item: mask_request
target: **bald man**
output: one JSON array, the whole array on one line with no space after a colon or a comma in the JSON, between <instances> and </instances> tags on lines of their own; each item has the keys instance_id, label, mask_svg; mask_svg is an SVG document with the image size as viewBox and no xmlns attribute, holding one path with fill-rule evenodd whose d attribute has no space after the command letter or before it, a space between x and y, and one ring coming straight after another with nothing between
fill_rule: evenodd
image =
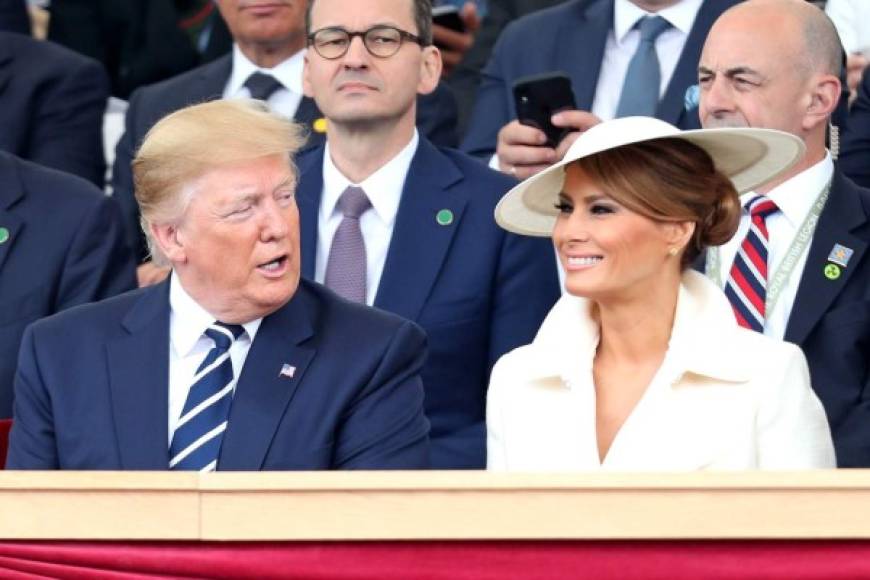
<instances>
[{"instance_id":1,"label":"bald man","mask_svg":"<svg viewBox=\"0 0 870 580\"><path fill-rule=\"evenodd\" d=\"M859 187L841 174L825 146L826 127L840 96L841 47L834 26L821 10L803 0L750 0L726 11L714 24L703 49L699 66L700 116L703 127L748 126L785 130L802 138L807 148L806 156L782 177L740 198L746 208L737 233L729 243L708 252L706 270L712 278L722 284L740 318L755 318L767 334L800 345L808 358L814 388L824 404L832 430L839 466L870 467L870 401L865 395L870 377L870 258L865 251L870 240L870 190ZM751 203L759 194L774 203L771 213L761 211L762 203ZM755 225L748 237L751 219Z\"/></svg>"}]
</instances>

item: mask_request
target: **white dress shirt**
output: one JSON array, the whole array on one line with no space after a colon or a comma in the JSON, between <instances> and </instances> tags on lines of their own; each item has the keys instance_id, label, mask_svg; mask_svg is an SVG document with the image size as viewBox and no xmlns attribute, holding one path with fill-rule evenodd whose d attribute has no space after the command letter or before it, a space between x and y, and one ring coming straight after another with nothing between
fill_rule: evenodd
<instances>
[{"instance_id":1,"label":"white dress shirt","mask_svg":"<svg viewBox=\"0 0 870 580\"><path fill-rule=\"evenodd\" d=\"M196 371L211 349L215 346L213 340L204 335L205 330L217 320L194 300L183 288L176 274L172 271L169 292L170 311L169 378L168 443L171 444L172 436L182 413ZM234 390L252 342L263 319L257 319L242 325L245 331L230 347L230 355L233 371L232 389Z\"/></svg>"},{"instance_id":2,"label":"white dress shirt","mask_svg":"<svg viewBox=\"0 0 870 580\"><path fill-rule=\"evenodd\" d=\"M324 283L329 253L334 235L343 218L336 206L339 198L348 186L362 187L373 207L360 217L360 227L365 244L367 265L366 292L366 302L369 306L374 303L389 247L406 177L419 142L419 137L416 128L410 142L391 160L359 184L351 183L332 162L328 140L323 155L323 189L318 216L318 235L315 268L315 281Z\"/></svg>"},{"instance_id":3,"label":"white dress shirt","mask_svg":"<svg viewBox=\"0 0 870 580\"><path fill-rule=\"evenodd\" d=\"M640 32L635 26L638 21L649 14L628 0L615 0L614 25L608 34L596 90L591 112L603 120L610 120L615 116L629 64L640 43ZM674 5L654 13L669 22L673 26L665 31L656 39L655 47L661 70L660 98L664 94L672 77L703 0L682 0Z\"/></svg>"},{"instance_id":4,"label":"white dress shirt","mask_svg":"<svg viewBox=\"0 0 870 580\"><path fill-rule=\"evenodd\" d=\"M252 73L259 71L272 76L282 84L284 88L277 89L267 101L270 108L274 111L287 118L294 118L303 96L302 80L304 64L304 49L270 69L258 67L245 56L235 43L232 54L232 70L223 94L223 98L250 98L250 93L244 84Z\"/></svg>"},{"instance_id":5,"label":"white dress shirt","mask_svg":"<svg viewBox=\"0 0 870 580\"><path fill-rule=\"evenodd\" d=\"M823 160L778 186L765 195L779 207L780 211L770 215L765 220L769 234L768 249L768 282L774 276L791 246L800 228L822 190L832 178L834 166L831 156L827 155ZM765 313L764 335L779 339L783 339L810 248L808 243L804 248L771 311ZM749 191L740 197L744 208L737 231L730 241L719 248L719 272L708 272L723 288L727 280L734 258L748 231L750 220L749 212L745 208L745 204L758 194Z\"/></svg>"},{"instance_id":6,"label":"white dress shirt","mask_svg":"<svg viewBox=\"0 0 870 580\"><path fill-rule=\"evenodd\" d=\"M519 471L672 471L829 468L835 465L834 449L824 409L811 388L806 360L798 347L737 326L725 294L701 273L688 271L683 274L670 341L662 365L616 435L602 463L599 458L596 423L596 396L592 366L599 339L599 326L590 314L590 300L564 295L549 313L533 343L503 355L493 370L487 398L487 439L488 469Z\"/></svg>"}]
</instances>

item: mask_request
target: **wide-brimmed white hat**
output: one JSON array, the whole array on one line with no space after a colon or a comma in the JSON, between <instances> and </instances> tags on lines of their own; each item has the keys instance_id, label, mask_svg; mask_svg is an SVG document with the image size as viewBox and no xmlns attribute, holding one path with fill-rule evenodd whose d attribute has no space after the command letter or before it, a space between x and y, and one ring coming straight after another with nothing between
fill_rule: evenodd
<instances>
[{"instance_id":1,"label":"wide-brimmed white hat","mask_svg":"<svg viewBox=\"0 0 870 580\"><path fill-rule=\"evenodd\" d=\"M686 140L705 150L712 158L717 169L730 178L739 193L751 190L771 180L789 169L803 156L805 149L802 140L793 135L776 130L753 128L718 128L683 131L661 120L647 117L626 117L601 123L584 132L571 146L561 161L520 183L503 196L495 210L495 219L502 228L518 234L538 236L551 236L557 213L554 205L564 185L565 166L578 159L623 146L663 138L677 138Z\"/></svg>"}]
</instances>

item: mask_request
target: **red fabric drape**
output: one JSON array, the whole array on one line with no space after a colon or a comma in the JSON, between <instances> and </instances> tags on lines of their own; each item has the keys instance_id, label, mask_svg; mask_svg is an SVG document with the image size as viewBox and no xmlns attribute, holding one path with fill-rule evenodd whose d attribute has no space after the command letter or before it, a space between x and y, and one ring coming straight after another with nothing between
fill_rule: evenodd
<instances>
[{"instance_id":1,"label":"red fabric drape","mask_svg":"<svg viewBox=\"0 0 870 580\"><path fill-rule=\"evenodd\" d=\"M163 577L182 578L280 578L377 580L406 579L492 580L570 578L676 580L684 579L729 580L747 578L802 580L817 579L828 580L870 578L870 541L547 541L457 541L409 542L297 542L293 543L145 542L126 543L98 542L0 542L0 578L105 578L118 579Z\"/></svg>"}]
</instances>

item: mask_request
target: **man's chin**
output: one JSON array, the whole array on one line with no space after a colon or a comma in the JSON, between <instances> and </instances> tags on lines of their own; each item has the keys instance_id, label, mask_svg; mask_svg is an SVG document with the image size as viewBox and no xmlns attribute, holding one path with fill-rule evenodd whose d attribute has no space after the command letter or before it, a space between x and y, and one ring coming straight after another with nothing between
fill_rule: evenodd
<instances>
[{"instance_id":1,"label":"man's chin","mask_svg":"<svg viewBox=\"0 0 870 580\"><path fill-rule=\"evenodd\" d=\"M704 129L725 128L745 128L750 126L744 119L731 117L725 118L718 118L708 117L703 120L702 125Z\"/></svg>"}]
</instances>

